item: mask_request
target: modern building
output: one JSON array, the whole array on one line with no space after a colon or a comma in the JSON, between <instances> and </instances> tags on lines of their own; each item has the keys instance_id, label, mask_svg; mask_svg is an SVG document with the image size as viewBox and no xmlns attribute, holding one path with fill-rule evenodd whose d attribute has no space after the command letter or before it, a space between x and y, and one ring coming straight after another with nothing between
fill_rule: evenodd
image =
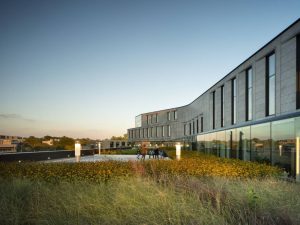
<instances>
[{"instance_id":1,"label":"modern building","mask_svg":"<svg viewBox=\"0 0 300 225\"><path fill-rule=\"evenodd\" d=\"M53 139L48 139L50 140L46 140L42 141L42 144L46 144L50 146L52 146L54 142L53 143Z\"/></svg>"},{"instance_id":2,"label":"modern building","mask_svg":"<svg viewBox=\"0 0 300 225\"><path fill-rule=\"evenodd\" d=\"M7 152L15 152L17 151L17 147L22 141L23 143L23 138L18 136L14 136L0 135L0 153Z\"/></svg>"},{"instance_id":3,"label":"modern building","mask_svg":"<svg viewBox=\"0 0 300 225\"><path fill-rule=\"evenodd\" d=\"M145 113L137 116L135 127L128 130L129 141L133 143L143 142L158 143L172 143L177 142L188 143L190 148L224 157L255 161L266 162L283 167L292 176L299 176L300 120L300 18L239 65L190 104L180 107Z\"/></svg>"},{"instance_id":4,"label":"modern building","mask_svg":"<svg viewBox=\"0 0 300 225\"><path fill-rule=\"evenodd\" d=\"M116 140L106 139L101 141L101 149L107 150L112 149L124 149L129 147L129 144L127 140Z\"/></svg>"}]
</instances>

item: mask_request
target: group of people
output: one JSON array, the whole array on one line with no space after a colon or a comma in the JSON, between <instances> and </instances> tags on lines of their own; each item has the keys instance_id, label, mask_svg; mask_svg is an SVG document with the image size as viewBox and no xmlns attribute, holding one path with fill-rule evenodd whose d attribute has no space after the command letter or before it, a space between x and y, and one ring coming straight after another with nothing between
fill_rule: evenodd
<instances>
[{"instance_id":1,"label":"group of people","mask_svg":"<svg viewBox=\"0 0 300 225\"><path fill-rule=\"evenodd\" d=\"M166 157L166 153L162 150L157 148L151 149L147 149L145 144L141 146L142 147L137 150L137 159L140 159L140 156L142 160L145 160L146 155L149 155L149 159L151 159L151 157L154 159L158 159Z\"/></svg>"}]
</instances>

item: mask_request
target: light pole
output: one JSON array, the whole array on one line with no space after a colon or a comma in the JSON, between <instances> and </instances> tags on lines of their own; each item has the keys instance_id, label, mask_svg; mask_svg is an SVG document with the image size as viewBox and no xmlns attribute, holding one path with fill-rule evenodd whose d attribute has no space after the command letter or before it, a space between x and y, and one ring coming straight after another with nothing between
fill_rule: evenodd
<instances>
[{"instance_id":1,"label":"light pole","mask_svg":"<svg viewBox=\"0 0 300 225\"><path fill-rule=\"evenodd\" d=\"M76 162L79 162L80 161L81 151L81 145L78 140L77 142L76 140L75 147L75 156Z\"/></svg>"},{"instance_id":2,"label":"light pole","mask_svg":"<svg viewBox=\"0 0 300 225\"><path fill-rule=\"evenodd\" d=\"M181 145L178 141L178 143L176 143L175 147L176 145L176 159L179 160L180 160L181 156Z\"/></svg>"},{"instance_id":3,"label":"light pole","mask_svg":"<svg viewBox=\"0 0 300 225\"><path fill-rule=\"evenodd\" d=\"M98 150L99 150L98 154L101 155L101 142L98 142Z\"/></svg>"}]
</instances>

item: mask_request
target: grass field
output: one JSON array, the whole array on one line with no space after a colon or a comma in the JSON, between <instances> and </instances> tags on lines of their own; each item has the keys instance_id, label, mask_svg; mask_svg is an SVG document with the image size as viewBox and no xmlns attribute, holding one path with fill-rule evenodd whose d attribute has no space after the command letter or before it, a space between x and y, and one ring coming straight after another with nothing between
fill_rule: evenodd
<instances>
[{"instance_id":1,"label":"grass field","mask_svg":"<svg viewBox=\"0 0 300 225\"><path fill-rule=\"evenodd\" d=\"M155 160L143 162L111 162L93 163L59 164L21 163L0 164L0 224L160 224L281 224L300 224L300 185L281 181L277 178L280 170L272 167L233 160L221 160L215 157L198 154L185 153L187 158L180 161L162 161ZM214 167L219 167L219 173L216 169L210 173L201 169L212 163ZM230 176L230 171L235 170L241 171ZM242 170L246 171L247 176L242 176ZM246 170L253 170L257 172L251 173ZM197 167L197 163L202 165ZM220 172L225 169L224 173Z\"/></svg>"}]
</instances>

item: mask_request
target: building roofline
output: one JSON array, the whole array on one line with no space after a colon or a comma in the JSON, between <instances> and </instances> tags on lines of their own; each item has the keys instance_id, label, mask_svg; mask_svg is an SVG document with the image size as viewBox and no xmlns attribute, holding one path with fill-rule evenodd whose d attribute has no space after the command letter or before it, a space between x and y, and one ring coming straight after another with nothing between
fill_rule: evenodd
<instances>
[{"instance_id":1,"label":"building roofline","mask_svg":"<svg viewBox=\"0 0 300 225\"><path fill-rule=\"evenodd\" d=\"M199 96L191 102L185 105L177 107L175 107L167 109L158 110L151 112L142 113L136 116L153 113L157 112L170 110L177 109L190 105L200 98L202 96L207 93L210 89L216 85L221 81L227 77L233 72L237 69L248 60L251 58L263 49L270 44L284 33L292 27L299 22L300 22L300 18L297 19L297 20L290 25L277 35L264 45L251 55L241 63L233 69L226 75L211 86L204 92Z\"/></svg>"}]
</instances>

